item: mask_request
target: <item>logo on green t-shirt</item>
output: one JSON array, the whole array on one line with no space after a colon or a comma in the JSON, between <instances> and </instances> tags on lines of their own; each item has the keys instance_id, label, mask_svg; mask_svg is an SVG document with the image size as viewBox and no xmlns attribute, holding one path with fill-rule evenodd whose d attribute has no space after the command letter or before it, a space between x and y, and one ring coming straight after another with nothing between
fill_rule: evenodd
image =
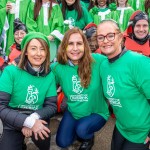
<instances>
[{"instance_id":1,"label":"logo on green t-shirt","mask_svg":"<svg viewBox=\"0 0 150 150\"><path fill-rule=\"evenodd\" d=\"M31 86L28 86L26 99L26 103L29 104L35 104L38 100L38 89L33 85L29 85Z\"/></svg>"},{"instance_id":2,"label":"logo on green t-shirt","mask_svg":"<svg viewBox=\"0 0 150 150\"><path fill-rule=\"evenodd\" d=\"M108 75L107 78L107 94L111 97L114 95L115 91L114 81L113 77L110 76L112 75Z\"/></svg>"},{"instance_id":3,"label":"logo on green t-shirt","mask_svg":"<svg viewBox=\"0 0 150 150\"><path fill-rule=\"evenodd\" d=\"M73 92L77 93L78 94L82 93L83 89L83 88L80 83L80 80L79 80L77 75L73 75L72 79L73 87Z\"/></svg>"},{"instance_id":4,"label":"logo on green t-shirt","mask_svg":"<svg viewBox=\"0 0 150 150\"><path fill-rule=\"evenodd\" d=\"M76 94L70 95L70 100L73 101L77 101L84 102L88 101L88 95L86 94L82 94L82 93L84 89L81 85L81 83L79 77L77 75L73 75L72 78L72 91Z\"/></svg>"},{"instance_id":5,"label":"logo on green t-shirt","mask_svg":"<svg viewBox=\"0 0 150 150\"><path fill-rule=\"evenodd\" d=\"M114 79L111 75L108 75L107 78L107 94L111 97L107 97L107 98L109 101L111 105L115 106L122 107L121 102L120 104L120 99L113 98L113 97L115 93L115 86L114 82L115 84Z\"/></svg>"}]
</instances>

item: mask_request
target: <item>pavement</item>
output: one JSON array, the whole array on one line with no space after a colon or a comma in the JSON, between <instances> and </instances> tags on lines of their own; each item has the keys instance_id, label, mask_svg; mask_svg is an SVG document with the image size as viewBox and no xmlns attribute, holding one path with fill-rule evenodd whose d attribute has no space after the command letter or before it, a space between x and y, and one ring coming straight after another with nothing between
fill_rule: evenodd
<instances>
[{"instance_id":1,"label":"pavement","mask_svg":"<svg viewBox=\"0 0 150 150\"><path fill-rule=\"evenodd\" d=\"M94 145L92 149L93 150L110 150L110 146L111 142L112 134L115 122L115 119L110 117L105 125L101 130L96 133L95 134ZM80 146L81 143L77 141L76 141L69 147L65 149L63 149L57 146L55 142L56 135L57 129L59 125L60 121L62 117L62 115L57 115L51 119L50 129L51 131L51 146L50 150L78 150ZM34 144L31 139L27 138L29 139L25 139L25 142L27 146L27 150L38 150L38 149ZM1 122L0 120L0 122L0 133L2 129Z\"/></svg>"}]
</instances>

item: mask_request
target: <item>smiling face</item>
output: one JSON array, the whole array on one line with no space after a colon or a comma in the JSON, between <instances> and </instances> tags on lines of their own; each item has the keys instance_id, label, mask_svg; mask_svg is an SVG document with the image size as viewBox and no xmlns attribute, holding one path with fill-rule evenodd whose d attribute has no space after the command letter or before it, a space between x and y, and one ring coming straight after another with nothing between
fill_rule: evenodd
<instances>
[{"instance_id":1,"label":"smiling face","mask_svg":"<svg viewBox=\"0 0 150 150\"><path fill-rule=\"evenodd\" d=\"M74 4L76 0L65 0L68 6L73 5Z\"/></svg>"},{"instance_id":2,"label":"smiling face","mask_svg":"<svg viewBox=\"0 0 150 150\"><path fill-rule=\"evenodd\" d=\"M67 53L66 51L67 56L72 62L73 64L77 65L79 60L83 57L84 53L84 45L82 36L78 33L73 33L70 37L68 43L67 50L66 48Z\"/></svg>"},{"instance_id":3,"label":"smiling face","mask_svg":"<svg viewBox=\"0 0 150 150\"><path fill-rule=\"evenodd\" d=\"M148 22L145 20L140 20L138 21L137 21L133 29L135 36L139 39L143 39L144 38L148 35L149 29Z\"/></svg>"},{"instance_id":4,"label":"smiling face","mask_svg":"<svg viewBox=\"0 0 150 150\"><path fill-rule=\"evenodd\" d=\"M107 56L108 56L109 59L114 57L118 55L121 51L121 45L122 39L123 37L121 33L120 34L118 30L117 32L117 27L118 29L117 25L111 22L104 22L98 26L97 31L97 37L99 48L101 49L102 53L103 53ZM111 39L111 38L114 40L109 41L106 37L104 39L104 41L99 41L100 39L98 41L98 36L101 35L99 36L104 36L111 34L111 36L107 37ZM113 38L112 37L113 34L116 36Z\"/></svg>"},{"instance_id":5,"label":"smiling face","mask_svg":"<svg viewBox=\"0 0 150 150\"><path fill-rule=\"evenodd\" d=\"M21 44L21 42L23 38L26 34L27 33L23 30L17 30L17 32L16 30L14 34L14 38L16 42L16 43Z\"/></svg>"},{"instance_id":6,"label":"smiling face","mask_svg":"<svg viewBox=\"0 0 150 150\"><path fill-rule=\"evenodd\" d=\"M27 57L33 68L39 68L43 63L46 59L46 51L40 42L36 39L32 39L29 44L27 48L27 52L26 53Z\"/></svg>"}]
</instances>

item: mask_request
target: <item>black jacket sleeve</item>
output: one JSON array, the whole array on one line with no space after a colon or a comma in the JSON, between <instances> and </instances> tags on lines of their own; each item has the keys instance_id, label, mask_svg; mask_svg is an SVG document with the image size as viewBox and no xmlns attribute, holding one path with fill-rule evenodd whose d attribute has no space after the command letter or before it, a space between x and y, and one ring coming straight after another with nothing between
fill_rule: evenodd
<instances>
[{"instance_id":1,"label":"black jacket sleeve","mask_svg":"<svg viewBox=\"0 0 150 150\"><path fill-rule=\"evenodd\" d=\"M10 125L17 129L20 129L18 130L22 129L23 125L23 124L25 120L28 116L28 115L21 113L17 110L15 110L12 108L8 106L10 99L11 95L8 93L0 91L0 117L3 123L5 123Z\"/></svg>"},{"instance_id":2,"label":"black jacket sleeve","mask_svg":"<svg viewBox=\"0 0 150 150\"><path fill-rule=\"evenodd\" d=\"M40 118L41 119L45 120L49 119L54 116L57 111L57 96L55 96L51 97L45 98L44 105L43 103L43 108L35 111L35 112L39 114Z\"/></svg>"}]
</instances>

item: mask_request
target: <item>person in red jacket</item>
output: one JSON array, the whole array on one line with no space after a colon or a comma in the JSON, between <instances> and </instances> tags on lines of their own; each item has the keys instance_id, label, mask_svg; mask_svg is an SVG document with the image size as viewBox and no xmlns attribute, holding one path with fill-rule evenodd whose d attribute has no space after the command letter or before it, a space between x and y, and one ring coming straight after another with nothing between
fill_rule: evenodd
<instances>
[{"instance_id":1,"label":"person in red jacket","mask_svg":"<svg viewBox=\"0 0 150 150\"><path fill-rule=\"evenodd\" d=\"M11 51L8 57L9 57L8 63L12 63L12 61L14 61L21 53L21 42L24 37L27 33L27 29L25 25L25 24L22 23L19 18L18 18L14 20L14 36L15 42L14 42L12 46L11 44L10 51Z\"/></svg>"},{"instance_id":2,"label":"person in red jacket","mask_svg":"<svg viewBox=\"0 0 150 150\"><path fill-rule=\"evenodd\" d=\"M140 53L149 57L150 57L150 41L149 28L150 22L147 14L139 10L133 13L130 18L128 27L124 33L125 42L124 43L126 48L133 51Z\"/></svg>"}]
</instances>

